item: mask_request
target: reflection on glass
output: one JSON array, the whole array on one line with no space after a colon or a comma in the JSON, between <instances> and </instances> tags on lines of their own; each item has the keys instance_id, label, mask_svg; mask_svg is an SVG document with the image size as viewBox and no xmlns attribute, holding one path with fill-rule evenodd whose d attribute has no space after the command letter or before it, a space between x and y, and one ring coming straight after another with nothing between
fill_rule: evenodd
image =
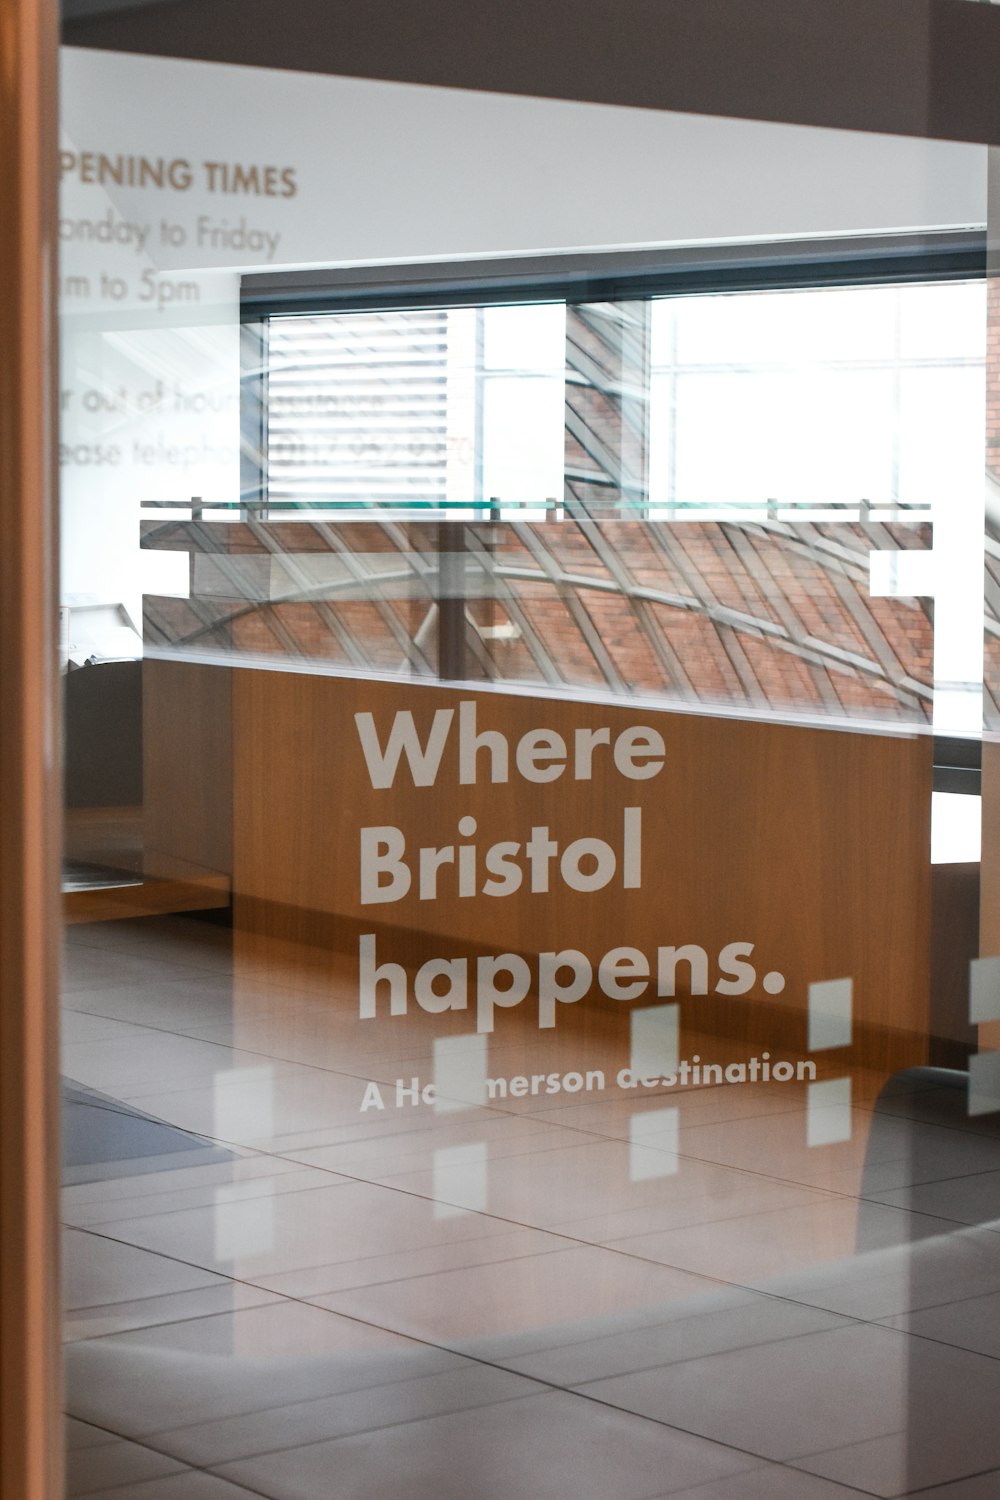
<instances>
[{"instance_id":1,"label":"reflection on glass","mask_svg":"<svg viewBox=\"0 0 1000 1500\"><path fill-rule=\"evenodd\" d=\"M202 501L197 521L144 519L144 548L191 558L189 597L146 596L146 640L162 649L300 658L388 672L543 683L845 718L892 718L958 732L979 721L980 617L966 581L970 549L981 547L982 283L956 283L652 299L645 303L515 306L271 317L243 391L268 388L257 472L239 512Z\"/></svg>"},{"instance_id":2,"label":"reflection on glass","mask_svg":"<svg viewBox=\"0 0 1000 1500\"><path fill-rule=\"evenodd\" d=\"M281 266L333 254L304 158L293 195L232 191L236 164L192 154L191 193L161 227L154 272L135 264L135 202L90 179L81 136L65 183L76 274L89 275L81 224L132 225L106 299L66 309L64 435L67 699L120 672L135 690L121 723L90 705L93 739L118 781L80 790L69 821L129 850L144 914L75 923L68 937L66 1055L69 1401L82 1492L132 1500L228 1491L302 1500L584 1500L932 1493L997 1473L1000 1160L996 961L978 960L977 774L967 755L943 768L963 795L932 794L931 730L979 728L982 676L984 282L963 280L673 295L581 280L523 303L519 279L489 295L309 299ZM558 171L584 160L591 205L625 162L603 110L585 153L567 115ZM238 270L254 233L272 260L270 313ZM686 139L732 140L729 122L672 121ZM816 176L817 139L768 135ZM379 84L370 125L401 134ZM301 75L285 86L295 98L331 83ZM436 91L414 89L406 107L430 111Z\"/></svg>"}]
</instances>

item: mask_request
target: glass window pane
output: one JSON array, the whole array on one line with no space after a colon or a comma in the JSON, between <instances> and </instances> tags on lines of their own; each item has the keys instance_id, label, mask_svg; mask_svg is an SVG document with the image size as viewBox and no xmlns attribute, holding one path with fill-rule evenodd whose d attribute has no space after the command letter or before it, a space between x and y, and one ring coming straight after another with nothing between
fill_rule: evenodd
<instances>
[{"instance_id":1,"label":"glass window pane","mask_svg":"<svg viewBox=\"0 0 1000 1500\"><path fill-rule=\"evenodd\" d=\"M79 1492L193 1500L218 1485L283 1500L557 1500L935 1494L1000 1471L992 1301L1000 1284L999 945L990 938L992 742L981 743L984 560L989 651L1000 660L1000 541L982 523L984 434L993 431L992 305L967 228L986 217L984 148L92 52L67 59L63 376L68 954L65 1008L68 1398ZM860 237L886 280L855 285ZM156 185L161 158L187 185Z\"/></svg>"}]
</instances>

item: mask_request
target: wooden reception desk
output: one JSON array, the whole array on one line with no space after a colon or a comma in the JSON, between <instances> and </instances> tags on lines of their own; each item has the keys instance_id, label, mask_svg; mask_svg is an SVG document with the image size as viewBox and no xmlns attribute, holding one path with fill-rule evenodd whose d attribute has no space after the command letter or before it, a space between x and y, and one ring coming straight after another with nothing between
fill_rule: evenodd
<instances>
[{"instance_id":1,"label":"wooden reception desk","mask_svg":"<svg viewBox=\"0 0 1000 1500\"><path fill-rule=\"evenodd\" d=\"M410 682L148 660L145 666L146 848L151 872L190 866L231 876L237 937L246 952L297 951L321 982L325 965L338 975L337 1005L350 1005L361 937L374 938L376 957L412 971L429 960L516 954L534 964L542 952L582 951L594 964L623 948L647 955L654 978L662 949L703 949L708 983L698 984L698 962L678 961L676 987L686 1029L805 1056L808 985L841 977L853 980L854 1040L839 1061L884 1076L927 1059L930 904L929 826L932 762L930 737L844 732L608 703ZM403 754L391 786L372 786L398 714L410 714L417 751L431 752L419 786ZM596 984L582 1005L559 1006L558 1024L580 1028L589 1014L628 1012ZM461 780L459 731L463 711L489 739L477 751L477 781ZM364 902L360 867L363 829L396 832L364 835L382 867ZM558 851L529 860L525 845L542 828ZM753 969L754 982L734 995L733 952ZM615 873L598 889L573 889L608 873L603 845L615 853ZM419 849L451 849L454 858L427 856L422 896ZM485 892L487 851L498 847L493 885ZM370 715L367 761L355 715ZM662 757L652 753L644 728L662 739ZM658 998L653 980L638 1004ZM404 895L403 863L413 876Z\"/></svg>"}]
</instances>

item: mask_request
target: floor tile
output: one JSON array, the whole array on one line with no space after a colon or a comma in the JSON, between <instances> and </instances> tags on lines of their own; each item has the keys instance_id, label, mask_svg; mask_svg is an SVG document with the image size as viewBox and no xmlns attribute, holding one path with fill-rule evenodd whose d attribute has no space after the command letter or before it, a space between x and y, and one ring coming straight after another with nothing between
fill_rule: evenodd
<instances>
[{"instance_id":1,"label":"floor tile","mask_svg":"<svg viewBox=\"0 0 1000 1500\"><path fill-rule=\"evenodd\" d=\"M493 1338L502 1341L517 1328L554 1346L570 1336L581 1319L619 1312L636 1314L699 1295L713 1284L698 1276L647 1263L597 1247L577 1246L549 1254L521 1257L342 1291L312 1299L319 1304L414 1336L464 1349L472 1341L475 1352L489 1356Z\"/></svg>"},{"instance_id":2,"label":"floor tile","mask_svg":"<svg viewBox=\"0 0 1000 1500\"><path fill-rule=\"evenodd\" d=\"M405 1495L407 1500L465 1500L488 1493L490 1500L618 1500L646 1500L657 1492L667 1474L680 1485L706 1481L750 1467L752 1460L717 1445L563 1394L551 1394L402 1425L223 1466L220 1473L259 1487L275 1500L324 1500L334 1492L354 1500L384 1500L385 1495Z\"/></svg>"},{"instance_id":3,"label":"floor tile","mask_svg":"<svg viewBox=\"0 0 1000 1500\"><path fill-rule=\"evenodd\" d=\"M118 1439L111 1443L74 1451L67 1456L66 1500L73 1500L102 1490L134 1484L181 1471L183 1466L176 1460L128 1440Z\"/></svg>"},{"instance_id":4,"label":"floor tile","mask_svg":"<svg viewBox=\"0 0 1000 1500\"><path fill-rule=\"evenodd\" d=\"M67 1349L67 1405L71 1415L130 1437L142 1437L177 1428L380 1386L456 1368L458 1357L318 1308L286 1302L75 1343Z\"/></svg>"},{"instance_id":5,"label":"floor tile","mask_svg":"<svg viewBox=\"0 0 1000 1500\"><path fill-rule=\"evenodd\" d=\"M64 1432L67 1453L80 1449L94 1447L121 1441L116 1434L68 1416L64 1420Z\"/></svg>"},{"instance_id":6,"label":"floor tile","mask_svg":"<svg viewBox=\"0 0 1000 1500\"><path fill-rule=\"evenodd\" d=\"M190 1088L198 1079L214 1090L225 1084L239 1084L243 1075L258 1080L263 1069L272 1077L285 1074L300 1077L305 1070L299 1064L277 1062L253 1053L238 1051L210 1042L146 1028L134 1028L130 1035L73 1043L63 1048L63 1070L73 1081L101 1092L112 1091L116 1098L127 1101L167 1092L172 1088Z\"/></svg>"},{"instance_id":7,"label":"floor tile","mask_svg":"<svg viewBox=\"0 0 1000 1500\"><path fill-rule=\"evenodd\" d=\"M80 1010L66 1010L62 1014L60 1027L61 1041L64 1048L77 1043L132 1036L147 1028L140 1028L131 1022L118 1020Z\"/></svg>"},{"instance_id":8,"label":"floor tile","mask_svg":"<svg viewBox=\"0 0 1000 1500\"><path fill-rule=\"evenodd\" d=\"M285 1150L331 1143L332 1133L340 1128L348 1139L382 1133L388 1126L361 1112L366 1080L311 1067L306 1073L292 1070L299 1065L269 1067L267 1060L251 1053L229 1054L246 1058L246 1070L242 1077L234 1072L228 1081L243 1091L221 1099L218 1079L210 1077L186 1087L141 1091L143 1109L183 1129L262 1149ZM428 1113L426 1124L433 1125L436 1119Z\"/></svg>"},{"instance_id":9,"label":"floor tile","mask_svg":"<svg viewBox=\"0 0 1000 1500\"><path fill-rule=\"evenodd\" d=\"M68 930L74 946L92 947L116 954L137 956L145 960L157 960L227 972L233 968L232 931L226 927L194 918L172 915L79 924Z\"/></svg>"},{"instance_id":10,"label":"floor tile","mask_svg":"<svg viewBox=\"0 0 1000 1500\"><path fill-rule=\"evenodd\" d=\"M131 1302L138 1299L178 1293L220 1284L222 1278L211 1272L93 1233L70 1229L63 1236L63 1259L64 1307L71 1311Z\"/></svg>"},{"instance_id":11,"label":"floor tile","mask_svg":"<svg viewBox=\"0 0 1000 1500\"><path fill-rule=\"evenodd\" d=\"M283 1194L270 1200L217 1201L213 1206L144 1216L103 1226L105 1232L132 1244L223 1273L270 1286L270 1276L378 1255L389 1245L402 1253L479 1238L508 1235L514 1226L498 1218L475 1212L442 1216L430 1200L379 1186L330 1178L330 1186Z\"/></svg>"},{"instance_id":12,"label":"floor tile","mask_svg":"<svg viewBox=\"0 0 1000 1500\"><path fill-rule=\"evenodd\" d=\"M623 1251L743 1284L766 1285L767 1279L797 1268L854 1259L860 1224L864 1224L871 1249L909 1244L915 1239L940 1233L941 1222L884 1205L860 1205L853 1199L829 1196L785 1208L776 1208L734 1218L655 1233L644 1233L608 1242Z\"/></svg>"},{"instance_id":13,"label":"floor tile","mask_svg":"<svg viewBox=\"0 0 1000 1500\"><path fill-rule=\"evenodd\" d=\"M739 1475L690 1488L666 1492L672 1500L858 1500L858 1492L794 1469L768 1464ZM665 1500L665 1495L656 1499Z\"/></svg>"},{"instance_id":14,"label":"floor tile","mask_svg":"<svg viewBox=\"0 0 1000 1500\"><path fill-rule=\"evenodd\" d=\"M939 1126L943 1125L997 1139L1000 1133L996 1119L988 1115L968 1116L968 1076L957 1070L946 1074L947 1082L941 1082L942 1076L937 1070L930 1070L925 1079L917 1081L912 1076L894 1079L882 1089L875 1112Z\"/></svg>"},{"instance_id":15,"label":"floor tile","mask_svg":"<svg viewBox=\"0 0 1000 1500\"><path fill-rule=\"evenodd\" d=\"M1000 1434L995 1417L1000 1399L1000 1362L914 1337L906 1340L905 1404L901 1429L869 1440L794 1459L795 1466L884 1497L896 1496L955 1481L1000 1466Z\"/></svg>"},{"instance_id":16,"label":"floor tile","mask_svg":"<svg viewBox=\"0 0 1000 1500\"><path fill-rule=\"evenodd\" d=\"M287 1296L309 1299L343 1290L401 1281L522 1257L561 1252L567 1248L566 1239L541 1231L516 1229L489 1235L477 1235L475 1223L472 1228L475 1237L441 1241L408 1249L394 1249L328 1265L315 1265L280 1273L267 1272L266 1279L268 1287Z\"/></svg>"},{"instance_id":17,"label":"floor tile","mask_svg":"<svg viewBox=\"0 0 1000 1500\"><path fill-rule=\"evenodd\" d=\"M101 1490L89 1496L87 1500L260 1500L260 1492L249 1490L216 1476L189 1469L170 1476L141 1483ZM325 1495L317 1500L328 1500Z\"/></svg>"},{"instance_id":18,"label":"floor tile","mask_svg":"<svg viewBox=\"0 0 1000 1500\"><path fill-rule=\"evenodd\" d=\"M867 1195L882 1203L891 1204L959 1223L988 1226L1000 1230L1000 1171L974 1171L970 1161L968 1174L901 1188L881 1190Z\"/></svg>"},{"instance_id":19,"label":"floor tile","mask_svg":"<svg viewBox=\"0 0 1000 1500\"><path fill-rule=\"evenodd\" d=\"M1000 1292L983 1296L973 1297L896 1316L885 1321L892 1326L921 1337L1000 1359Z\"/></svg>"},{"instance_id":20,"label":"floor tile","mask_svg":"<svg viewBox=\"0 0 1000 1500\"><path fill-rule=\"evenodd\" d=\"M812 1188L785 1184L767 1177L681 1158L675 1175L662 1181L662 1192L657 1201L558 1222L554 1229L596 1243L606 1244L644 1235L707 1224L721 1224L725 1220L742 1221L752 1216L786 1208L805 1207L829 1201L829 1195ZM731 1231L738 1232L740 1226L734 1223ZM720 1237L728 1232L719 1228Z\"/></svg>"},{"instance_id":21,"label":"floor tile","mask_svg":"<svg viewBox=\"0 0 1000 1500\"><path fill-rule=\"evenodd\" d=\"M670 1220L673 1204L687 1203L695 1220L713 1218L712 1197L721 1198L741 1190L755 1201L775 1204L812 1202L811 1190L792 1187L686 1159L652 1147L644 1148L639 1165L628 1141L594 1141L530 1154L530 1164L523 1155L497 1159L489 1155L484 1185L488 1212L546 1229L559 1225L590 1226L598 1233L618 1216L630 1215L643 1228ZM450 1184L442 1174L426 1170L386 1177L387 1184L447 1200ZM455 1185L460 1189L463 1180L460 1172Z\"/></svg>"},{"instance_id":22,"label":"floor tile","mask_svg":"<svg viewBox=\"0 0 1000 1500\"><path fill-rule=\"evenodd\" d=\"M801 1336L587 1384L584 1391L621 1407L775 1460L898 1431L904 1423L907 1404L907 1337L883 1329L856 1325Z\"/></svg>"},{"instance_id":23,"label":"floor tile","mask_svg":"<svg viewBox=\"0 0 1000 1500\"><path fill-rule=\"evenodd\" d=\"M229 1147L224 1161L192 1166L175 1165L163 1173L126 1173L120 1177L64 1186L61 1197L62 1204L73 1209L85 1205L101 1205L112 1201L153 1196L164 1190L171 1191L243 1180L258 1174L271 1175L298 1170L299 1164L240 1147Z\"/></svg>"},{"instance_id":24,"label":"floor tile","mask_svg":"<svg viewBox=\"0 0 1000 1500\"><path fill-rule=\"evenodd\" d=\"M67 1312L65 1318L64 1338L69 1342L177 1322L265 1305L280 1300L277 1294L236 1282L226 1280L211 1286L175 1293Z\"/></svg>"},{"instance_id":25,"label":"floor tile","mask_svg":"<svg viewBox=\"0 0 1000 1500\"><path fill-rule=\"evenodd\" d=\"M480 1111L475 1122L443 1114L425 1129L411 1131L401 1119L396 1129L336 1144L290 1151L295 1160L375 1182L391 1183L408 1175L432 1171L435 1151L473 1142L486 1144L490 1162L512 1157L522 1161L524 1157L545 1151L593 1146L593 1135L526 1117Z\"/></svg>"},{"instance_id":26,"label":"floor tile","mask_svg":"<svg viewBox=\"0 0 1000 1500\"><path fill-rule=\"evenodd\" d=\"M837 1262L770 1277L756 1284L762 1290L858 1318L881 1319L962 1298L1000 1291L1000 1235L977 1229L958 1229L911 1243L873 1251Z\"/></svg>"},{"instance_id":27,"label":"floor tile","mask_svg":"<svg viewBox=\"0 0 1000 1500\"><path fill-rule=\"evenodd\" d=\"M735 1131L725 1122L681 1128L681 1152L725 1165L762 1170L785 1181L846 1192L852 1182L860 1192L873 1168L882 1168L879 1191L983 1170L1000 1169L1000 1138L854 1109L851 1113L851 1135L848 1141L816 1147L808 1146L804 1117L789 1113L771 1114L745 1121Z\"/></svg>"},{"instance_id":28,"label":"floor tile","mask_svg":"<svg viewBox=\"0 0 1000 1500\"><path fill-rule=\"evenodd\" d=\"M810 1147L803 1085L718 1087L497 1100L459 1112L395 1104L395 1078L432 1081L435 1039L468 1022L415 1011L390 1028L358 1027L352 965L264 954L210 923L167 918L77 928L67 940L66 1071L83 1085L224 1149L223 1159L178 1166L176 1156L120 1163L65 1190L69 1443L75 1492L97 1500L385 1500L667 1500L838 1500L855 1493L896 1496L918 1489L935 1500L995 1500L1000 1476L1000 1135L991 1122L965 1120L954 1090L885 1085L884 1075L856 1070L849 1140ZM570 1024L544 1034L507 1027L487 1044L490 1077L578 1067L582 1036ZM642 1121L675 1110L677 1145L640 1143ZM598 1020L585 1041L595 1064L622 1041ZM385 1110L361 1110L368 1079L384 1085Z\"/></svg>"},{"instance_id":29,"label":"floor tile","mask_svg":"<svg viewBox=\"0 0 1000 1500\"><path fill-rule=\"evenodd\" d=\"M994 1418L1000 1402L1000 1362L900 1334L886 1341L882 1329L858 1324L588 1385L583 1388L629 1410L671 1421L684 1428L879 1495L898 1495L907 1487L931 1484L1000 1462L1000 1432Z\"/></svg>"},{"instance_id":30,"label":"floor tile","mask_svg":"<svg viewBox=\"0 0 1000 1500\"><path fill-rule=\"evenodd\" d=\"M962 1480L923 1491L920 1500L995 1500L1000 1491L1000 1468Z\"/></svg>"},{"instance_id":31,"label":"floor tile","mask_svg":"<svg viewBox=\"0 0 1000 1500\"><path fill-rule=\"evenodd\" d=\"M503 1363L523 1373L566 1386L646 1370L657 1369L710 1355L758 1346L843 1324L836 1316L764 1296L749 1294L751 1300L735 1301L735 1305L713 1307L710 1295L659 1310L658 1317L648 1316L644 1327L636 1327L627 1318L621 1331L603 1328L586 1337L529 1353L509 1353Z\"/></svg>"},{"instance_id":32,"label":"floor tile","mask_svg":"<svg viewBox=\"0 0 1000 1500\"><path fill-rule=\"evenodd\" d=\"M337 1179L324 1172L282 1159L259 1154L195 1167L173 1167L135 1177L115 1178L64 1189L62 1196L62 1216L65 1223L84 1228L153 1214L214 1205L218 1200L247 1200L327 1186Z\"/></svg>"},{"instance_id":33,"label":"floor tile","mask_svg":"<svg viewBox=\"0 0 1000 1500\"><path fill-rule=\"evenodd\" d=\"M628 1139L630 1120L635 1113L664 1107L665 1102L675 1104L679 1109L685 1126L740 1121L764 1115L804 1112L805 1106L805 1085L772 1085L757 1083L737 1086L702 1087L685 1090L665 1090L651 1096L644 1092L638 1099L627 1093L569 1103L564 1095L551 1102L539 1101L537 1112L540 1117L556 1123L588 1129L605 1135Z\"/></svg>"},{"instance_id":34,"label":"floor tile","mask_svg":"<svg viewBox=\"0 0 1000 1500\"><path fill-rule=\"evenodd\" d=\"M544 1387L517 1375L464 1359L448 1370L383 1383L376 1386L162 1433L157 1436L158 1446L193 1463L208 1466L321 1441L489 1405L544 1391Z\"/></svg>"},{"instance_id":35,"label":"floor tile","mask_svg":"<svg viewBox=\"0 0 1000 1500\"><path fill-rule=\"evenodd\" d=\"M200 964L135 954L119 953L89 946L73 945L65 950L62 974L62 993L69 1008L77 1008L77 1003L83 996L104 993L110 997L113 990L138 989L147 985L183 983L198 985L213 977ZM131 1014L118 1014L117 1019L139 1019ZM78 1007L87 1010L87 1004Z\"/></svg>"}]
</instances>

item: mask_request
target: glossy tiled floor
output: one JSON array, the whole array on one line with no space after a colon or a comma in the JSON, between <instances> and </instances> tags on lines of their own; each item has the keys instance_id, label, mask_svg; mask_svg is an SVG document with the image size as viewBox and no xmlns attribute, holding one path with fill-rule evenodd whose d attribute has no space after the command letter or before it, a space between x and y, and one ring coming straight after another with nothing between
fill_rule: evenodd
<instances>
[{"instance_id":1,"label":"glossy tiled floor","mask_svg":"<svg viewBox=\"0 0 1000 1500\"><path fill-rule=\"evenodd\" d=\"M828 1500L859 1494L985 1500L1000 1496L1000 1132L995 1118L947 1114L930 1085L874 1100L885 1079L856 1073L851 1108L811 1140L805 1084L742 1084L643 1094L603 1092L395 1106L394 1079L433 1076L438 1016L359 1024L349 996L308 969L236 955L224 929L192 919L158 919L71 929L67 949L64 1071L93 1136L77 1146L65 1193L70 1495L116 1500L596 1500ZM511 1014L490 1040L490 1076L576 1067L583 1043L569 1029L529 1034ZM590 1029L585 1066L620 1067L612 1039ZM380 1084L386 1108L361 1109L367 1082Z\"/></svg>"}]
</instances>

